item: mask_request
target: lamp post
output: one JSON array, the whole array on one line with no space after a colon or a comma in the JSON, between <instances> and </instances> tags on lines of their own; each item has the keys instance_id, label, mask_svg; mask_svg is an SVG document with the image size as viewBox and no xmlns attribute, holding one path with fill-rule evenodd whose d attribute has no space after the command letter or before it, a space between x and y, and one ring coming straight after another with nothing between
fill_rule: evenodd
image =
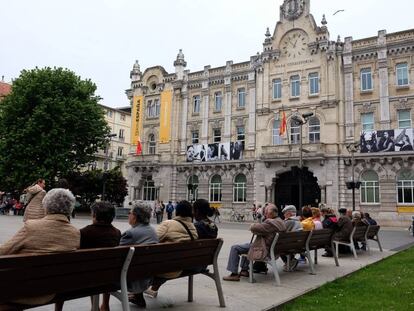
<instances>
[{"instance_id":1,"label":"lamp post","mask_svg":"<svg viewBox=\"0 0 414 311\"><path fill-rule=\"evenodd\" d=\"M307 123L310 117L311 117L315 114L311 112L307 113L305 113L301 115L296 115L292 117L296 124L300 126L300 130L299 151L299 201L299 205L298 209L300 210L302 208L303 202L303 176L302 172L303 168L303 125Z\"/></svg>"},{"instance_id":2,"label":"lamp post","mask_svg":"<svg viewBox=\"0 0 414 311\"><path fill-rule=\"evenodd\" d=\"M355 210L355 189L359 189L361 184L361 182L359 181L355 181L354 170L355 170L354 153L358 151L361 145L357 142L346 145L346 147L348 151L351 155L352 176L351 178L352 178L350 182L346 182L346 185L348 189L352 189L352 206L354 212Z\"/></svg>"},{"instance_id":3,"label":"lamp post","mask_svg":"<svg viewBox=\"0 0 414 311\"><path fill-rule=\"evenodd\" d=\"M109 146L110 148L112 138L117 136L117 134L109 134L105 137L109 138L109 140L107 140L105 156L104 164L103 181L102 192L102 196L101 200L104 201L105 197L106 183L107 173L109 161Z\"/></svg>"},{"instance_id":4,"label":"lamp post","mask_svg":"<svg viewBox=\"0 0 414 311\"><path fill-rule=\"evenodd\" d=\"M188 189L190 193L190 200L192 204L195 200L195 192L198 186L199 185L194 184L194 163L196 159L193 157L191 161L191 180L189 185L188 183Z\"/></svg>"}]
</instances>

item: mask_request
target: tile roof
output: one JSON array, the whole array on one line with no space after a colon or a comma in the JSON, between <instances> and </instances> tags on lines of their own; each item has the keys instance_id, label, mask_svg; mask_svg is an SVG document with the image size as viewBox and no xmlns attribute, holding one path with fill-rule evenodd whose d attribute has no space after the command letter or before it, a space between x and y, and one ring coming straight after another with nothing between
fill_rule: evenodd
<instances>
[{"instance_id":1,"label":"tile roof","mask_svg":"<svg viewBox=\"0 0 414 311\"><path fill-rule=\"evenodd\" d=\"M3 82L0 81L0 97L3 97L7 95L11 92L11 86L12 88L11 84L10 84Z\"/></svg>"}]
</instances>

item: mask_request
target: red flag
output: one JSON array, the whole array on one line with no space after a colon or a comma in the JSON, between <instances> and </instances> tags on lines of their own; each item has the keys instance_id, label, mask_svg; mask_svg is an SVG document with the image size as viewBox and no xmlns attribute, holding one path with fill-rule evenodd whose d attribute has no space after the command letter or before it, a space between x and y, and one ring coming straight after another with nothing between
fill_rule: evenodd
<instances>
[{"instance_id":1,"label":"red flag","mask_svg":"<svg viewBox=\"0 0 414 311\"><path fill-rule=\"evenodd\" d=\"M136 150L136 155L138 155L142 154L142 145L140 141L140 138L138 137L137 145Z\"/></svg>"},{"instance_id":2,"label":"red flag","mask_svg":"<svg viewBox=\"0 0 414 311\"><path fill-rule=\"evenodd\" d=\"M279 133L280 136L283 136L286 132L287 123L286 118L285 112L283 110L282 115L282 120L280 124Z\"/></svg>"}]
</instances>

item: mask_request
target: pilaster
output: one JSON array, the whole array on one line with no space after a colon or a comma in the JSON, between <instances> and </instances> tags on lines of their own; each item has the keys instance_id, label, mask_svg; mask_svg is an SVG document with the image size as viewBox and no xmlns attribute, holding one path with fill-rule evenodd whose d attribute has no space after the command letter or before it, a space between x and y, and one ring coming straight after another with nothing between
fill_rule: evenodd
<instances>
[{"instance_id":1,"label":"pilaster","mask_svg":"<svg viewBox=\"0 0 414 311\"><path fill-rule=\"evenodd\" d=\"M379 86L380 102L381 124L382 129L388 129L390 126L390 113L389 92L388 85L389 81L388 76L387 50L386 43L386 30L382 30L378 32L378 57L379 79Z\"/></svg>"}]
</instances>

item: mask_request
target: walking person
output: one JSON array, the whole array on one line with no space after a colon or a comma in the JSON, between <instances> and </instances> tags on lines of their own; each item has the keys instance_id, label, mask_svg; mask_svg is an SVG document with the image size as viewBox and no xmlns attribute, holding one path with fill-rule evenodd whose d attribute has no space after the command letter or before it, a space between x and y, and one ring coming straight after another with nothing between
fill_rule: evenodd
<instances>
[{"instance_id":1,"label":"walking person","mask_svg":"<svg viewBox=\"0 0 414 311\"><path fill-rule=\"evenodd\" d=\"M157 199L155 202L154 207L154 211L157 223L158 224L160 224L162 221L162 215L163 211L162 210L162 206L159 200Z\"/></svg>"},{"instance_id":2,"label":"walking person","mask_svg":"<svg viewBox=\"0 0 414 311\"><path fill-rule=\"evenodd\" d=\"M42 201L46 194L45 187L46 184L44 179L40 178L35 184L25 189L25 191L27 194L27 206L24 213L23 221L25 222L31 219L39 219L43 218L46 214L42 204Z\"/></svg>"},{"instance_id":3,"label":"walking person","mask_svg":"<svg viewBox=\"0 0 414 311\"><path fill-rule=\"evenodd\" d=\"M170 200L166 207L167 217L169 221L170 219L171 221L172 217L174 211L174 207L171 201Z\"/></svg>"},{"instance_id":4,"label":"walking person","mask_svg":"<svg viewBox=\"0 0 414 311\"><path fill-rule=\"evenodd\" d=\"M219 223L221 223L220 218L220 213L218 209L219 208L214 208L214 216L213 221L215 224L217 219Z\"/></svg>"}]
</instances>

